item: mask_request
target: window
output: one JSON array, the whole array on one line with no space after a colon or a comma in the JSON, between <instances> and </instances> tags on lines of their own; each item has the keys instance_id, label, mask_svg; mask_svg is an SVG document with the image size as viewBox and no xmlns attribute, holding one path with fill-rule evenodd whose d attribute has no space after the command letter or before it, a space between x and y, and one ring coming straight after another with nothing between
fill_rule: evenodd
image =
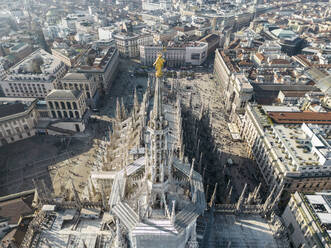
<instances>
[{"instance_id":1,"label":"window","mask_svg":"<svg viewBox=\"0 0 331 248\"><path fill-rule=\"evenodd\" d=\"M71 106L70 102L65 103L67 104L67 108L70 109L72 109Z\"/></svg>"},{"instance_id":2,"label":"window","mask_svg":"<svg viewBox=\"0 0 331 248\"><path fill-rule=\"evenodd\" d=\"M48 112L44 111L46 112L40 112L40 117L44 117L45 118L49 117L49 116Z\"/></svg>"},{"instance_id":3,"label":"window","mask_svg":"<svg viewBox=\"0 0 331 248\"><path fill-rule=\"evenodd\" d=\"M198 53L192 53L191 56L192 61L193 60L197 60L200 59L200 54Z\"/></svg>"},{"instance_id":4,"label":"window","mask_svg":"<svg viewBox=\"0 0 331 248\"><path fill-rule=\"evenodd\" d=\"M57 110L58 109L61 107L59 107L59 103L57 102L55 102L55 106Z\"/></svg>"}]
</instances>

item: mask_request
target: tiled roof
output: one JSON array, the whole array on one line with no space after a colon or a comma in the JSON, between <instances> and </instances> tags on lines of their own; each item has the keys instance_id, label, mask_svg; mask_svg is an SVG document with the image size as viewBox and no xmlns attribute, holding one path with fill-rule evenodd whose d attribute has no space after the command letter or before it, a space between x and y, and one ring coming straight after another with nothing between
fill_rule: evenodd
<instances>
[{"instance_id":1,"label":"tiled roof","mask_svg":"<svg viewBox=\"0 0 331 248\"><path fill-rule=\"evenodd\" d=\"M261 61L264 61L265 60L265 56L261 53L257 53L255 54L257 58Z\"/></svg>"},{"instance_id":2,"label":"tiled roof","mask_svg":"<svg viewBox=\"0 0 331 248\"><path fill-rule=\"evenodd\" d=\"M331 124L331 112L324 113L314 112L269 112L268 114L269 116L274 122L279 123L298 123L296 124L305 123L328 124Z\"/></svg>"},{"instance_id":3,"label":"tiled roof","mask_svg":"<svg viewBox=\"0 0 331 248\"><path fill-rule=\"evenodd\" d=\"M308 92L306 91L282 91L283 94L287 97L302 97Z\"/></svg>"},{"instance_id":4,"label":"tiled roof","mask_svg":"<svg viewBox=\"0 0 331 248\"><path fill-rule=\"evenodd\" d=\"M269 63L272 64L290 64L290 62L286 60L282 59L274 59Z\"/></svg>"}]
</instances>

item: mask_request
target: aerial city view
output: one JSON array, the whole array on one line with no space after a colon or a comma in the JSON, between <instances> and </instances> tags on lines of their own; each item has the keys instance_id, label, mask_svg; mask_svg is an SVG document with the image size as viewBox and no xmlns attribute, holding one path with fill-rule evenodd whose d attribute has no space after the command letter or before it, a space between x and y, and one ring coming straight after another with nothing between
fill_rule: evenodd
<instances>
[{"instance_id":1,"label":"aerial city view","mask_svg":"<svg viewBox=\"0 0 331 248\"><path fill-rule=\"evenodd\" d=\"M0 248L331 248L331 0L9 0L0 0Z\"/></svg>"}]
</instances>

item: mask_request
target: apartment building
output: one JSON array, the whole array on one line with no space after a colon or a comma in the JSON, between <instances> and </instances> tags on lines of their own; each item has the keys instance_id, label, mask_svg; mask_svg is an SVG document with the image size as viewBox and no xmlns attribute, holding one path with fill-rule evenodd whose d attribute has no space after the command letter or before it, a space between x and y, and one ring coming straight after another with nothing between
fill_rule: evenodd
<instances>
[{"instance_id":1,"label":"apartment building","mask_svg":"<svg viewBox=\"0 0 331 248\"><path fill-rule=\"evenodd\" d=\"M49 94L47 95L46 100L48 106L50 117L58 119L82 119L86 110L85 96L82 91L70 90L54 90Z\"/></svg>"},{"instance_id":2,"label":"apartment building","mask_svg":"<svg viewBox=\"0 0 331 248\"><path fill-rule=\"evenodd\" d=\"M241 134L242 139L246 141L248 152L256 161L266 183L270 187L276 185L280 187L284 186L285 190L292 192L298 191L303 192L307 192L326 190L331 190L331 150L329 134L331 129L331 112L301 112L297 107L277 106L265 106L253 104L248 104L246 108L246 112L242 121Z\"/></svg>"},{"instance_id":3,"label":"apartment building","mask_svg":"<svg viewBox=\"0 0 331 248\"><path fill-rule=\"evenodd\" d=\"M215 53L215 57L214 70L215 81L220 85L221 90L220 94L224 96L224 100L226 109L230 116L230 120L236 123L239 122L239 114L243 115L247 104L251 99L253 95L253 88L250 82L247 77L244 73L240 73L239 69L234 66L231 62L230 59L224 52L217 49Z\"/></svg>"},{"instance_id":4,"label":"apartment building","mask_svg":"<svg viewBox=\"0 0 331 248\"><path fill-rule=\"evenodd\" d=\"M149 34L140 34L128 32L118 32L113 34L113 37L115 41L117 49L122 57L134 58L139 56L139 51L140 53L139 47L141 46L148 45L152 45L153 43L153 35Z\"/></svg>"},{"instance_id":5,"label":"apartment building","mask_svg":"<svg viewBox=\"0 0 331 248\"><path fill-rule=\"evenodd\" d=\"M88 105L92 106L94 107L96 103L98 97L97 90L97 83L88 79L86 75L83 73L69 72L71 73L67 73L61 80L60 83L60 87L61 89L70 90L75 90L82 91L85 96Z\"/></svg>"},{"instance_id":6,"label":"apartment building","mask_svg":"<svg viewBox=\"0 0 331 248\"><path fill-rule=\"evenodd\" d=\"M74 69L72 70L73 72L82 73L92 82L96 83L98 89L101 95L102 94L108 91L114 80L116 76L118 71L119 59L119 50L113 46L109 48L101 49L102 48L90 49L81 57L80 61ZM91 91L89 92L93 98L93 87L91 87ZM86 63L87 60L90 60L90 63Z\"/></svg>"},{"instance_id":7,"label":"apartment building","mask_svg":"<svg viewBox=\"0 0 331 248\"><path fill-rule=\"evenodd\" d=\"M0 80L1 80L5 79L7 74L6 71L4 64L5 62L3 59L2 61L0 57Z\"/></svg>"},{"instance_id":8,"label":"apartment building","mask_svg":"<svg viewBox=\"0 0 331 248\"><path fill-rule=\"evenodd\" d=\"M5 104L0 104L0 146L15 142L35 135L35 128L37 124L38 118L38 114L35 107L37 100L32 101L20 102L9 102Z\"/></svg>"},{"instance_id":9,"label":"apartment building","mask_svg":"<svg viewBox=\"0 0 331 248\"><path fill-rule=\"evenodd\" d=\"M280 99L285 99L282 96L278 97L280 91L284 92L289 96L293 96L297 92L304 94L310 91L315 92L320 90L309 84L309 78L304 74L304 69L295 62L291 58L284 54L273 54L277 49L273 43L267 43L260 46L262 50L266 50L270 45L270 50L265 54L259 53L256 48L240 47L240 43L235 42L231 49L219 50L218 48L215 53L214 72L214 78L220 89L220 94L224 99L226 109L230 116L230 120L240 126L242 116L245 111L245 106L248 101L254 100L258 103L272 105L270 104L278 103ZM239 85L247 85L241 93L238 89L240 89ZM237 82L246 82L241 84Z\"/></svg>"},{"instance_id":10,"label":"apartment building","mask_svg":"<svg viewBox=\"0 0 331 248\"><path fill-rule=\"evenodd\" d=\"M162 52L167 62L167 67L178 67L188 65L200 65L206 60L208 52L208 43L204 42L188 42L186 43L175 43L170 45L166 47L158 46L140 46L140 62L144 65L152 66L156 59L159 53Z\"/></svg>"},{"instance_id":11,"label":"apartment building","mask_svg":"<svg viewBox=\"0 0 331 248\"><path fill-rule=\"evenodd\" d=\"M208 56L214 54L216 49L220 46L220 36L216 34L208 34L207 36L203 37L200 41L200 42L204 42L208 43Z\"/></svg>"},{"instance_id":12,"label":"apartment building","mask_svg":"<svg viewBox=\"0 0 331 248\"><path fill-rule=\"evenodd\" d=\"M170 10L172 6L172 2L168 0L153 1L151 0L143 0L142 3L142 9L145 10L149 11L158 10Z\"/></svg>"},{"instance_id":13,"label":"apartment building","mask_svg":"<svg viewBox=\"0 0 331 248\"><path fill-rule=\"evenodd\" d=\"M246 76L242 74L232 74L228 86L227 90L224 95L225 97L225 104L227 108L226 108L229 114L230 112L230 120L231 120L236 123L240 123L240 119L238 121L239 115L243 115L245 112L245 108L248 103L252 98L253 94L253 88Z\"/></svg>"},{"instance_id":14,"label":"apartment building","mask_svg":"<svg viewBox=\"0 0 331 248\"><path fill-rule=\"evenodd\" d=\"M168 68L169 67L180 67L185 65L185 47L168 47L165 49L161 46L140 46L140 58L141 64L149 66L153 65L159 53L163 53L163 55L167 63Z\"/></svg>"},{"instance_id":15,"label":"apartment building","mask_svg":"<svg viewBox=\"0 0 331 248\"><path fill-rule=\"evenodd\" d=\"M16 57L16 61L19 61L23 59L27 56L33 52L33 49L31 45L24 43L19 43L13 46L9 49L10 54Z\"/></svg>"},{"instance_id":16,"label":"apartment building","mask_svg":"<svg viewBox=\"0 0 331 248\"><path fill-rule=\"evenodd\" d=\"M215 81L221 86L221 90L220 94L224 94L230 82L230 80L232 73L239 72L239 70L233 66L231 62L229 57L222 51L218 49L216 49L215 54L214 71Z\"/></svg>"},{"instance_id":17,"label":"apartment building","mask_svg":"<svg viewBox=\"0 0 331 248\"><path fill-rule=\"evenodd\" d=\"M297 192L292 194L287 206L282 215L283 222L287 228L288 233L292 247L297 248L306 247L327 248L331 247L331 240L330 236L331 230L331 195L328 193L324 193L306 194Z\"/></svg>"},{"instance_id":18,"label":"apartment building","mask_svg":"<svg viewBox=\"0 0 331 248\"><path fill-rule=\"evenodd\" d=\"M58 86L60 80L65 74L67 69L64 63L42 49L38 49L23 60L8 70L6 77L2 80L0 82L2 89L6 97L29 97L44 98L50 91Z\"/></svg>"},{"instance_id":19,"label":"apartment building","mask_svg":"<svg viewBox=\"0 0 331 248\"><path fill-rule=\"evenodd\" d=\"M52 48L51 51L53 55L54 56L65 64L69 67L73 67L79 58L82 52L80 52L80 50L73 48Z\"/></svg>"},{"instance_id":20,"label":"apartment building","mask_svg":"<svg viewBox=\"0 0 331 248\"><path fill-rule=\"evenodd\" d=\"M84 131L85 127L86 119L86 110L87 110L85 94L81 91L73 90L53 90L47 95L46 99L47 107L49 112L49 116L54 119L58 120L58 122L50 126L56 128L78 132ZM59 129L54 131L60 131Z\"/></svg>"}]
</instances>

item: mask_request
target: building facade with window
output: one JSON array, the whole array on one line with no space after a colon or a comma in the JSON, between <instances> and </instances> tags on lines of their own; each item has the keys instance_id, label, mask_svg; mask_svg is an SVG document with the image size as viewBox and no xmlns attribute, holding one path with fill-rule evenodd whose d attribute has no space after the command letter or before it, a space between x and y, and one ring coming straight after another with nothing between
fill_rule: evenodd
<instances>
[{"instance_id":1,"label":"building facade with window","mask_svg":"<svg viewBox=\"0 0 331 248\"><path fill-rule=\"evenodd\" d=\"M152 66L156 59L159 53L162 53L167 63L167 67L178 67L188 65L194 65L198 66L204 63L207 57L208 51L208 43L204 42L189 42L185 43L173 44L166 47L149 45L144 46L140 46L140 60L143 65Z\"/></svg>"},{"instance_id":2,"label":"building facade with window","mask_svg":"<svg viewBox=\"0 0 331 248\"><path fill-rule=\"evenodd\" d=\"M140 46L149 45L153 44L153 36L150 34L141 34L120 32L113 34L117 49L122 57L134 58L139 56L140 50Z\"/></svg>"},{"instance_id":3,"label":"building facade with window","mask_svg":"<svg viewBox=\"0 0 331 248\"><path fill-rule=\"evenodd\" d=\"M38 113L35 107L37 101L36 100L29 103L9 103L0 105L0 146L15 142L35 135L35 128L37 124L38 118Z\"/></svg>"},{"instance_id":4,"label":"building facade with window","mask_svg":"<svg viewBox=\"0 0 331 248\"><path fill-rule=\"evenodd\" d=\"M47 105L49 112L49 116L53 119L57 120L57 123L53 123L47 128L51 127L66 130L71 130L77 132L84 131L87 118L86 114L87 112L86 99L85 95L82 91L72 90L53 90L47 95L46 100Z\"/></svg>"},{"instance_id":5,"label":"building facade with window","mask_svg":"<svg viewBox=\"0 0 331 248\"><path fill-rule=\"evenodd\" d=\"M242 139L247 142L247 146L248 152L255 160L267 185L271 188L276 185L279 189L283 187L287 192L313 192L331 189L331 161L330 157L331 151L330 138L324 134L330 133L331 125L331 113L309 113L300 111L297 107L257 105L255 104L248 104L246 108L246 112L242 121L241 131L240 129Z\"/></svg>"},{"instance_id":6,"label":"building facade with window","mask_svg":"<svg viewBox=\"0 0 331 248\"><path fill-rule=\"evenodd\" d=\"M292 246L290 247L299 248L307 247L326 248L331 248L331 240L330 236L331 230L331 195L327 193L304 194L296 192L296 193L292 195L286 208L282 215L282 218L287 230Z\"/></svg>"},{"instance_id":7,"label":"building facade with window","mask_svg":"<svg viewBox=\"0 0 331 248\"><path fill-rule=\"evenodd\" d=\"M65 74L67 70L65 64L61 61L57 59L52 55L41 49L38 49L23 60L8 70L6 77L2 80L0 82L3 91L6 97L30 97L43 98L53 89L57 87L60 80Z\"/></svg>"},{"instance_id":8,"label":"building facade with window","mask_svg":"<svg viewBox=\"0 0 331 248\"><path fill-rule=\"evenodd\" d=\"M104 94L104 93L108 92L117 75L119 63L119 53L118 49L114 47L109 48L101 50L103 51L98 51L97 55L94 59L93 65L89 65L82 63L79 64L72 70L78 73L83 73L90 80L92 84L96 84L96 86L100 94ZM94 91L93 87L95 86L91 86L90 91L91 97ZM85 56L89 54L89 52L87 52Z\"/></svg>"},{"instance_id":9,"label":"building facade with window","mask_svg":"<svg viewBox=\"0 0 331 248\"><path fill-rule=\"evenodd\" d=\"M239 115L243 115L245 112L245 108L247 104L251 99L253 95L253 88L250 82L246 76L238 71L236 69L231 62L229 57L222 51L216 49L215 55L214 70L214 74L216 82L220 87L221 89L220 95L224 96L224 101L226 109L230 116L230 120L238 124L240 123L240 119Z\"/></svg>"},{"instance_id":10,"label":"building facade with window","mask_svg":"<svg viewBox=\"0 0 331 248\"><path fill-rule=\"evenodd\" d=\"M80 73L70 72L72 73L67 73L60 82L60 86L59 88L67 90L75 90L82 91L85 96L88 105L95 107L98 96L97 93L97 83L93 81L88 79L86 75L84 73Z\"/></svg>"},{"instance_id":11,"label":"building facade with window","mask_svg":"<svg viewBox=\"0 0 331 248\"><path fill-rule=\"evenodd\" d=\"M85 96L82 92L75 90L54 90L47 95L46 100L48 106L50 117L57 119L82 119L85 113L86 109L86 101Z\"/></svg>"}]
</instances>

